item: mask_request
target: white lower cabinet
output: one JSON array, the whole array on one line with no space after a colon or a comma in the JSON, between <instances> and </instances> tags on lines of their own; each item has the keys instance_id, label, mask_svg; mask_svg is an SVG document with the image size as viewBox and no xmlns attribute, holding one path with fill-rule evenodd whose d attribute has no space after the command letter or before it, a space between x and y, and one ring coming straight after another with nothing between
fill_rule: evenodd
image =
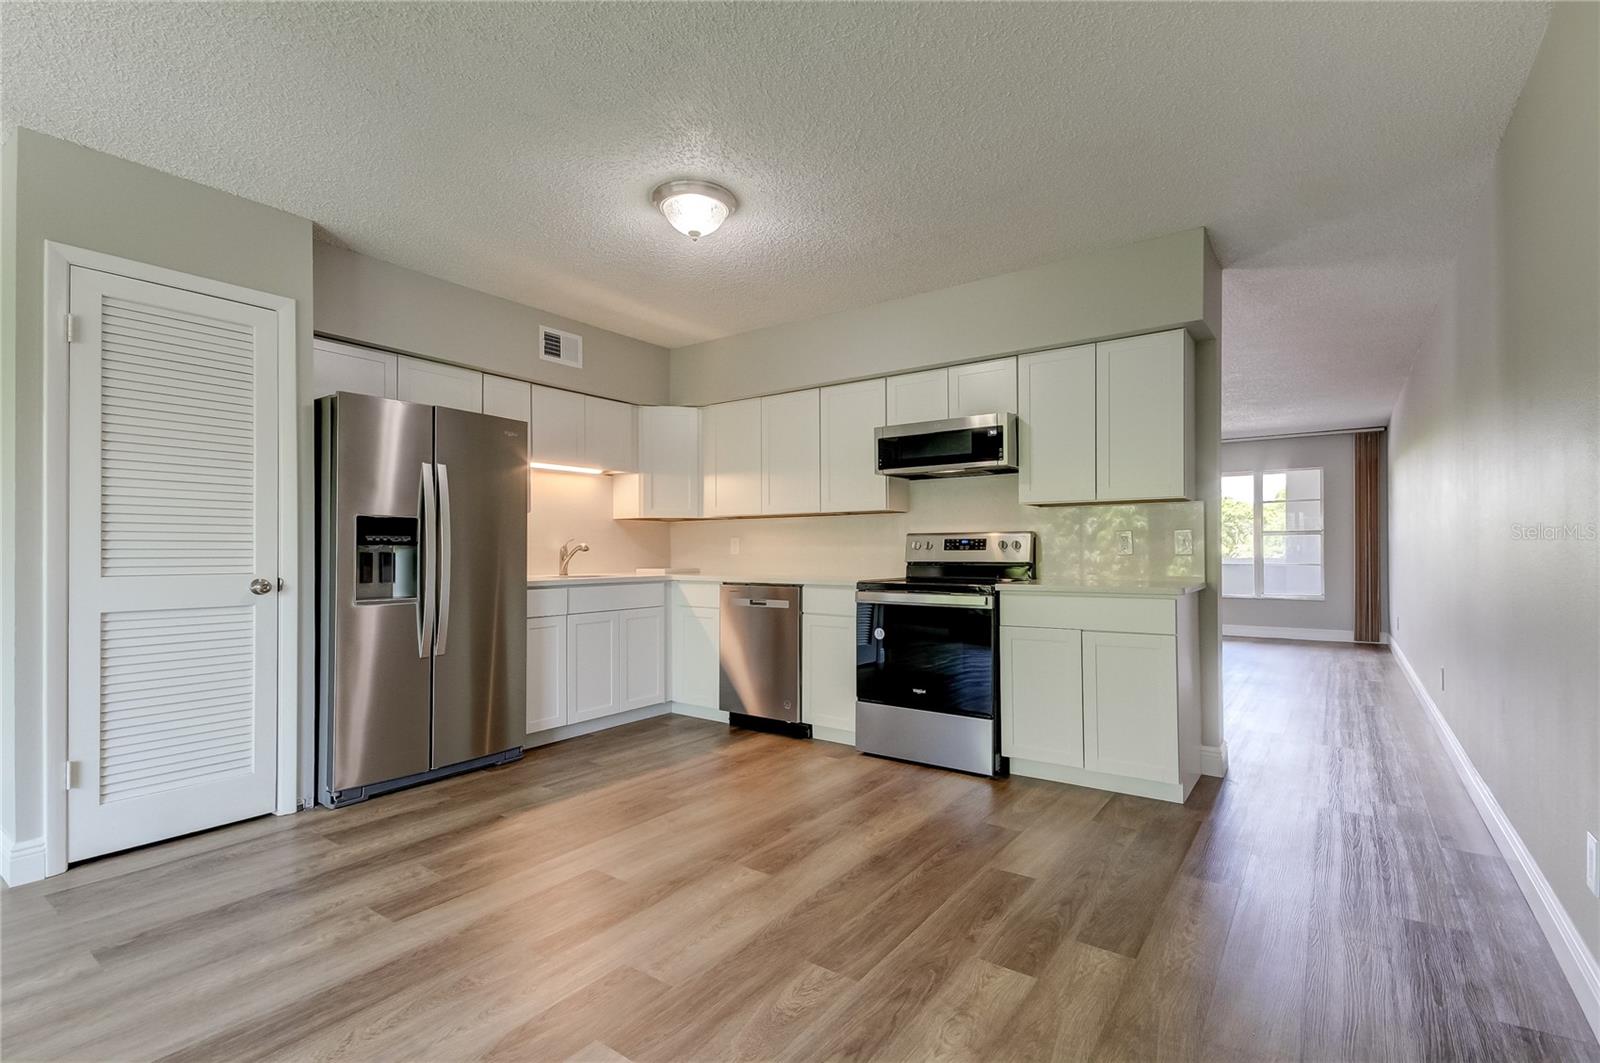
<instances>
[{"instance_id":1,"label":"white lower cabinet","mask_svg":"<svg viewBox=\"0 0 1600 1063\"><path fill-rule=\"evenodd\" d=\"M621 612L604 612L573 615L566 618L567 636L568 722L577 723L624 711L621 675Z\"/></svg>"},{"instance_id":2,"label":"white lower cabinet","mask_svg":"<svg viewBox=\"0 0 1600 1063\"><path fill-rule=\"evenodd\" d=\"M719 657L720 613L718 607L675 603L670 611L670 696L674 702L710 709L719 708Z\"/></svg>"},{"instance_id":3,"label":"white lower cabinet","mask_svg":"<svg viewBox=\"0 0 1600 1063\"><path fill-rule=\"evenodd\" d=\"M1082 677L1082 632L1074 629L1001 627L1002 749L1004 756L1061 766L1080 768L1084 766L1084 703Z\"/></svg>"},{"instance_id":4,"label":"white lower cabinet","mask_svg":"<svg viewBox=\"0 0 1600 1063\"><path fill-rule=\"evenodd\" d=\"M1082 633L1084 767L1092 771L1166 783L1180 783L1178 699L1178 663L1176 638L1165 635L1093 632Z\"/></svg>"},{"instance_id":5,"label":"white lower cabinet","mask_svg":"<svg viewBox=\"0 0 1600 1063\"><path fill-rule=\"evenodd\" d=\"M528 661L526 699L526 732L530 734L564 725L568 722L566 694L566 640L567 618L563 616L531 617L527 622L527 647Z\"/></svg>"},{"instance_id":6,"label":"white lower cabinet","mask_svg":"<svg viewBox=\"0 0 1600 1063\"><path fill-rule=\"evenodd\" d=\"M856 652L855 619L851 616L806 614L802 619L802 721L813 726L853 735L855 726L856 682Z\"/></svg>"},{"instance_id":7,"label":"white lower cabinet","mask_svg":"<svg viewBox=\"0 0 1600 1063\"><path fill-rule=\"evenodd\" d=\"M1198 778L1201 751L1197 596L1097 596L1002 592L1001 664L1002 752L1013 760L1012 772L1172 801L1184 801Z\"/></svg>"},{"instance_id":8,"label":"white lower cabinet","mask_svg":"<svg viewBox=\"0 0 1600 1063\"><path fill-rule=\"evenodd\" d=\"M667 701L665 608L657 606L626 611L618 614L620 623L620 653L618 670L623 711L660 704Z\"/></svg>"}]
</instances>

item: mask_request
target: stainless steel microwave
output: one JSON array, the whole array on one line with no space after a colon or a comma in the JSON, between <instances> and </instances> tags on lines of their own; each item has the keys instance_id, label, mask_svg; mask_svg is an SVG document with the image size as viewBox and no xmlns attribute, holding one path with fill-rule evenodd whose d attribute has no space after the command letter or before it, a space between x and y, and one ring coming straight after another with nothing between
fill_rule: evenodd
<instances>
[{"instance_id":1,"label":"stainless steel microwave","mask_svg":"<svg viewBox=\"0 0 1600 1063\"><path fill-rule=\"evenodd\" d=\"M877 470L881 474L911 479L1009 473L1017 473L1018 419L1015 413L979 415L935 421L879 427L875 431Z\"/></svg>"}]
</instances>

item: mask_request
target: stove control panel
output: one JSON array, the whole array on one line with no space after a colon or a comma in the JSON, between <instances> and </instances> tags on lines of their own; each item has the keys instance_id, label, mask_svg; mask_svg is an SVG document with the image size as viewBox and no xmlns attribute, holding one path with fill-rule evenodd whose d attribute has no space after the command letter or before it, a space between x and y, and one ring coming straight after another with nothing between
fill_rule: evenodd
<instances>
[{"instance_id":1,"label":"stove control panel","mask_svg":"<svg viewBox=\"0 0 1600 1063\"><path fill-rule=\"evenodd\" d=\"M906 560L913 562L932 562L1021 563L1034 561L1036 536L1032 531L1031 532L914 533L907 536Z\"/></svg>"}]
</instances>

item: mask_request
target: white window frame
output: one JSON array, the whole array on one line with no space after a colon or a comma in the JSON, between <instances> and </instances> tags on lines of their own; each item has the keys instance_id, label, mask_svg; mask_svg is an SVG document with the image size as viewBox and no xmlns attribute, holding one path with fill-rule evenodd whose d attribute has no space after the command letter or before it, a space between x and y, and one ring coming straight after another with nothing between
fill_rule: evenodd
<instances>
[{"instance_id":1,"label":"white window frame","mask_svg":"<svg viewBox=\"0 0 1600 1063\"><path fill-rule=\"evenodd\" d=\"M1245 600L1288 601L1326 601L1326 472L1323 466L1305 465L1293 467L1280 467L1222 473L1218 481L1232 477L1249 476L1253 478L1253 590L1251 594L1225 593L1223 597ZM1315 535L1322 541L1321 560L1318 567L1322 570L1323 593L1315 595L1264 594L1263 507L1263 484L1264 476L1313 471L1319 474L1319 502L1322 508L1322 528L1317 530L1273 531L1274 535Z\"/></svg>"}]
</instances>

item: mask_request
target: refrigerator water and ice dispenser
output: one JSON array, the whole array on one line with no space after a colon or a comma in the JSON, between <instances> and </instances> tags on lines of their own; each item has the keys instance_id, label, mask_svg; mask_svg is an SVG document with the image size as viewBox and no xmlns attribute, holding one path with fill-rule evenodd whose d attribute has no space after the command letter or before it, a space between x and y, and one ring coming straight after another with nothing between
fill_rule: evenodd
<instances>
[{"instance_id":1,"label":"refrigerator water and ice dispenser","mask_svg":"<svg viewBox=\"0 0 1600 1063\"><path fill-rule=\"evenodd\" d=\"M356 515L355 521L355 557L356 563L355 598L359 602L415 600L417 594L419 553L418 548L418 520L414 517Z\"/></svg>"}]
</instances>

